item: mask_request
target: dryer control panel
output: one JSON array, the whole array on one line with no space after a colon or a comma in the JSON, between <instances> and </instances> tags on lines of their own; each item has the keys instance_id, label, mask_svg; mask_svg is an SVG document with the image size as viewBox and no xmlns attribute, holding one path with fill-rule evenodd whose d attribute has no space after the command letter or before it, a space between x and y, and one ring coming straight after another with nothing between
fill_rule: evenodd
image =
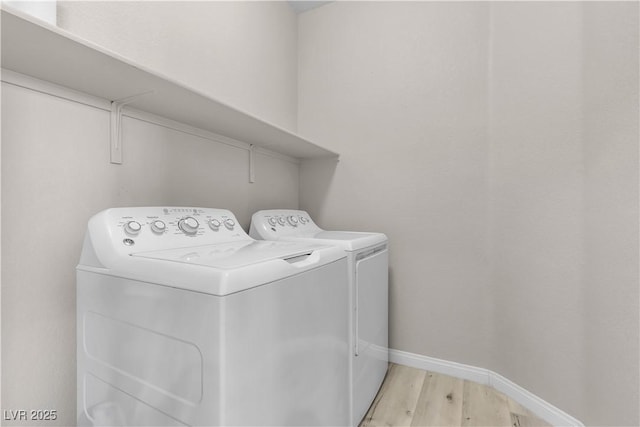
<instances>
[{"instance_id":1,"label":"dryer control panel","mask_svg":"<svg viewBox=\"0 0 640 427\"><path fill-rule=\"evenodd\" d=\"M306 211L298 210L263 210L255 213L252 217L250 232L250 236L257 239L274 239L286 237L305 237L314 235L322 230L313 221Z\"/></svg>"}]
</instances>

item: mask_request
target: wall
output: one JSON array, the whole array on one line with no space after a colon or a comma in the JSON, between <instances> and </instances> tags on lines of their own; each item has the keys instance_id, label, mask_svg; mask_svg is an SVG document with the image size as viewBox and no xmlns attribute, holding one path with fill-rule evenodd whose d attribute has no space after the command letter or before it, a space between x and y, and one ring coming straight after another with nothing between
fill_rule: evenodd
<instances>
[{"instance_id":1,"label":"wall","mask_svg":"<svg viewBox=\"0 0 640 427\"><path fill-rule=\"evenodd\" d=\"M590 425L638 425L638 206L638 5L634 3L526 2L448 3L337 2L301 15L299 31L299 131L343 154L338 163L307 161L301 165L300 202L324 227L387 232L391 242L391 346L396 349L491 368Z\"/></svg>"},{"instance_id":2,"label":"wall","mask_svg":"<svg viewBox=\"0 0 640 427\"><path fill-rule=\"evenodd\" d=\"M585 300L584 321L588 339L583 343L587 369L585 389L589 391L586 402L587 419L594 425L640 425L640 395L639 308L638 237L639 199L638 152L639 58L638 3L596 3L584 4L584 21L583 126L585 173Z\"/></svg>"},{"instance_id":3,"label":"wall","mask_svg":"<svg viewBox=\"0 0 640 427\"><path fill-rule=\"evenodd\" d=\"M638 109L638 3L593 3L524 4L500 3L492 4L491 109L491 190L496 343L493 358L493 369L591 425L638 425L639 354L638 349Z\"/></svg>"},{"instance_id":4,"label":"wall","mask_svg":"<svg viewBox=\"0 0 640 427\"><path fill-rule=\"evenodd\" d=\"M256 154L256 184L248 184L248 151L130 117L123 120L124 165L109 164L109 115L107 111L9 84L2 83L2 189L2 409L56 409L59 419L46 425L75 426L76 413L75 270L87 221L92 214L112 206L143 205L196 205L228 208L235 212L242 226L247 230L251 213L260 209L298 206L298 164L277 156ZM247 14L262 17L262 23L253 34L244 16L221 9L215 19L223 20L223 13L229 13L229 37L242 28L241 39L260 39L270 24L275 35L283 31L281 24L289 19L288 8L283 19L274 12L264 15L264 6L256 3L257 10ZM192 68L201 60L199 49L187 50L177 62L160 46L147 46L142 47L177 67ZM296 120L286 97L295 87L284 91L283 98L271 97L274 112L284 123ZM215 87L225 87L225 78L231 90L244 81L248 89L257 84L250 75L240 73L233 76L219 75ZM185 19L193 28L206 23L205 19L191 21L194 5L188 5L191 15L182 16L175 8L175 22L168 21L174 30L184 29ZM279 62L276 54L267 60L263 57L244 58L244 64L253 71L269 67L270 61ZM166 50L193 47L187 33L171 34L172 44ZM216 60L225 63L234 61L233 51L220 52ZM103 22L96 30L96 36L111 31ZM246 104L248 110L251 97L266 96L265 89L259 94L251 93ZM32 424L4 421L3 425ZM292 28L287 34L295 34L295 20ZM190 84L196 86L200 83L194 78ZM269 55L270 47L265 47L264 55ZM140 45L131 42L131 50Z\"/></svg>"},{"instance_id":5,"label":"wall","mask_svg":"<svg viewBox=\"0 0 640 427\"><path fill-rule=\"evenodd\" d=\"M300 203L324 228L381 231L390 237L390 344L393 348L486 367L489 362L491 295L488 288L486 184L487 142L487 107L488 3L402 2L335 2L299 16L299 132L341 154L339 163L308 161L301 166Z\"/></svg>"},{"instance_id":6,"label":"wall","mask_svg":"<svg viewBox=\"0 0 640 427\"><path fill-rule=\"evenodd\" d=\"M577 2L550 3L492 3L491 28L492 45L491 66L491 128L490 201L492 209L492 291L495 302L494 327L496 334L491 368L578 418L583 414L585 360L582 345L585 338L583 305L583 222L582 83L582 37L581 4Z\"/></svg>"},{"instance_id":7,"label":"wall","mask_svg":"<svg viewBox=\"0 0 640 427\"><path fill-rule=\"evenodd\" d=\"M120 54L224 102L290 130L296 129L296 89L297 23L295 14L286 2L274 1L246 2L228 1L214 2L191 1L58 1L58 26Z\"/></svg>"}]
</instances>

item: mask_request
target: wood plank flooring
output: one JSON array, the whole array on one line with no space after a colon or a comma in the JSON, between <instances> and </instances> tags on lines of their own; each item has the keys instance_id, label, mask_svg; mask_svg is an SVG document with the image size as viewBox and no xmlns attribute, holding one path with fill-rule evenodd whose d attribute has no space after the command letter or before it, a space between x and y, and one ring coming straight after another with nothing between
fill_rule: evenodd
<instances>
[{"instance_id":1,"label":"wood plank flooring","mask_svg":"<svg viewBox=\"0 0 640 427\"><path fill-rule=\"evenodd\" d=\"M431 426L508 427L550 427L549 424L538 418L528 410L503 394L490 387L469 381L395 364L391 364L383 385L359 427L388 426Z\"/></svg>"}]
</instances>

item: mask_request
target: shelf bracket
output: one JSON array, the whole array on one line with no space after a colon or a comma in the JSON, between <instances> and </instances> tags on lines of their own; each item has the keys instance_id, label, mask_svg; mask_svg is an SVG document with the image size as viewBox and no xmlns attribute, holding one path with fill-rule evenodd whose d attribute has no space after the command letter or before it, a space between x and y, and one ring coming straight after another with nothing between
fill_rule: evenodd
<instances>
[{"instance_id":1,"label":"shelf bracket","mask_svg":"<svg viewBox=\"0 0 640 427\"><path fill-rule=\"evenodd\" d=\"M122 111L124 106L133 102L140 97L153 93L155 91L150 91L135 95L125 98L113 101L111 101L110 118L110 162L113 164L122 164L122 137L121 133Z\"/></svg>"},{"instance_id":2,"label":"shelf bracket","mask_svg":"<svg viewBox=\"0 0 640 427\"><path fill-rule=\"evenodd\" d=\"M254 156L255 148L254 144L250 144L249 149L249 183L255 183L255 161Z\"/></svg>"}]
</instances>

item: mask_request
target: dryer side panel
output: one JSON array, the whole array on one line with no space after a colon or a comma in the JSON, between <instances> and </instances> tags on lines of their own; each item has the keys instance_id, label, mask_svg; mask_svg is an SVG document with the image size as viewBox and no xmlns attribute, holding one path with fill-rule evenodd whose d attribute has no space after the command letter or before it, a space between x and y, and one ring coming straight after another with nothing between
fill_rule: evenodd
<instances>
[{"instance_id":1,"label":"dryer side panel","mask_svg":"<svg viewBox=\"0 0 640 427\"><path fill-rule=\"evenodd\" d=\"M354 338L356 349L353 365L353 382L354 416L353 425L358 425L373 401L384 379L388 366L389 355L388 344L388 250L386 249L355 262L355 277L354 298L356 302L354 320Z\"/></svg>"}]
</instances>

